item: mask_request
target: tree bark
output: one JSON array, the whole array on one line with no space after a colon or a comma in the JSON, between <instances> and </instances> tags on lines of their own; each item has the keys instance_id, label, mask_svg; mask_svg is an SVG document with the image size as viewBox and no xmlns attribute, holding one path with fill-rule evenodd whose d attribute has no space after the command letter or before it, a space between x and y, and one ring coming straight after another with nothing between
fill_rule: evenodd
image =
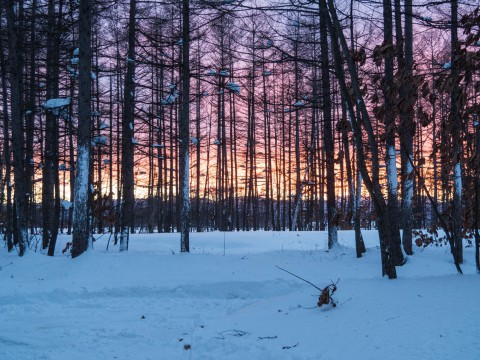
<instances>
[{"instance_id":1,"label":"tree bark","mask_svg":"<svg viewBox=\"0 0 480 360\"><path fill-rule=\"evenodd\" d=\"M189 252L190 208L189 170L189 147L190 93L190 1L184 0L182 2L183 39L182 54L182 90L179 131L180 149L180 162L179 167L180 173L179 192L181 204L180 225L180 248L181 252Z\"/></svg>"},{"instance_id":2,"label":"tree bark","mask_svg":"<svg viewBox=\"0 0 480 360\"><path fill-rule=\"evenodd\" d=\"M135 46L135 32L136 0L130 0L129 18L127 70L125 77L124 94L124 105L122 121L122 193L123 199L121 211L120 250L121 251L128 250L128 244L129 234L133 231L134 221L134 207L135 203L134 194L134 128L135 102L135 63L136 59Z\"/></svg>"},{"instance_id":3,"label":"tree bark","mask_svg":"<svg viewBox=\"0 0 480 360\"><path fill-rule=\"evenodd\" d=\"M392 15L392 5L391 0L383 0L384 34L384 41L383 45L387 47L384 58L385 66L385 71L383 84L385 119L386 159L388 200L387 204L389 221L389 229L392 233L391 235L393 243L392 246L394 261L396 265L402 265L404 262L403 254L401 248L401 242L399 230L398 195L398 183L396 163L395 136L395 113L394 109L395 99L394 76L393 70L394 60L393 34Z\"/></svg>"},{"instance_id":4,"label":"tree bark","mask_svg":"<svg viewBox=\"0 0 480 360\"><path fill-rule=\"evenodd\" d=\"M89 178L90 138L91 116L91 4L91 0L80 0L79 9L79 78L78 111L77 146L77 154L74 195L73 231L72 246L72 258L79 256L88 249L89 239L91 231L89 221L88 197L89 189Z\"/></svg>"},{"instance_id":5,"label":"tree bark","mask_svg":"<svg viewBox=\"0 0 480 360\"><path fill-rule=\"evenodd\" d=\"M15 216L14 220L17 226L13 233L18 247L19 256L23 256L29 245L28 230L28 219L27 215L28 207L27 183L24 168L24 162L23 109L23 101L22 97L23 85L23 48L21 30L19 26L20 21L15 14L15 0L9 0L5 2L6 10L7 28L9 47L9 57L11 100L12 142L15 187L14 198Z\"/></svg>"},{"instance_id":6,"label":"tree bark","mask_svg":"<svg viewBox=\"0 0 480 360\"><path fill-rule=\"evenodd\" d=\"M329 249L338 243L336 217L335 181L334 157L335 159L332 126L331 105L330 90L330 86L329 57L327 31L328 11L325 6L320 6L320 25L321 47L322 90L322 102L324 130L324 138L326 161L327 183L327 204L328 238L328 247Z\"/></svg>"},{"instance_id":7,"label":"tree bark","mask_svg":"<svg viewBox=\"0 0 480 360\"><path fill-rule=\"evenodd\" d=\"M453 172L454 183L453 188L453 204L452 211L454 248L453 251L458 263L463 263L462 215L462 170L461 161L462 157L461 146L461 138L462 118L460 113L461 91L459 84L458 67L456 59L459 46L458 39L458 0L451 0L451 75L453 87L450 96L451 103L450 114L451 129L452 133L453 155L453 159L454 163Z\"/></svg>"}]
</instances>

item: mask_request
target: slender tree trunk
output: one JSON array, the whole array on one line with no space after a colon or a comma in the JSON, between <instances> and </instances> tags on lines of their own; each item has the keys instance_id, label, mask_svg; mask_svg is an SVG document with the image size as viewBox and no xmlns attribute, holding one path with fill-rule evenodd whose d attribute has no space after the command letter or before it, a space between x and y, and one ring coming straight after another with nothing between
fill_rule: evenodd
<instances>
[{"instance_id":1,"label":"slender tree trunk","mask_svg":"<svg viewBox=\"0 0 480 360\"><path fill-rule=\"evenodd\" d=\"M2 86L3 125L3 153L5 168L5 180L1 179L3 184L6 186L6 209L5 236L7 243L7 249L9 252L13 250L13 239L12 235L13 225L12 191L11 176L11 160L10 137L9 131L10 125L7 89L7 66L4 54L3 42L0 40L0 67ZM0 15L3 15L3 7L0 5Z\"/></svg>"},{"instance_id":2,"label":"slender tree trunk","mask_svg":"<svg viewBox=\"0 0 480 360\"><path fill-rule=\"evenodd\" d=\"M182 89L179 136L180 142L180 169L179 198L181 202L180 229L180 246L181 252L189 252L190 205L189 170L189 139L190 99L190 1L184 0L182 2L183 39L182 54Z\"/></svg>"},{"instance_id":3,"label":"slender tree trunk","mask_svg":"<svg viewBox=\"0 0 480 360\"><path fill-rule=\"evenodd\" d=\"M329 56L327 30L328 13L326 7L320 6L320 25L321 47L322 88L322 100L324 131L324 137L326 161L327 181L327 208L328 230L328 247L329 249L338 243L337 233L335 188L334 165L334 148L332 123L330 89Z\"/></svg>"},{"instance_id":4,"label":"slender tree trunk","mask_svg":"<svg viewBox=\"0 0 480 360\"><path fill-rule=\"evenodd\" d=\"M57 116L51 110L47 110L46 114L45 133L45 158L44 165L42 169L42 211L43 225L42 248L45 250L56 237L56 229L54 228L55 216L55 203L54 199L55 193L55 172L58 172L58 165L54 161L58 157L57 120ZM46 92L47 100L58 98L59 74L59 42L58 29L56 25L56 13L54 0L49 0L48 5L47 57Z\"/></svg>"},{"instance_id":5,"label":"slender tree trunk","mask_svg":"<svg viewBox=\"0 0 480 360\"><path fill-rule=\"evenodd\" d=\"M461 132L462 126L461 122L460 107L462 92L459 85L458 72L458 67L456 59L459 45L457 32L458 22L458 0L451 0L451 75L453 86L451 93L451 112L450 116L452 136L454 166L453 171L454 184L453 187L453 212L452 216L453 222L453 229L454 249L452 249L458 262L463 263L462 214L462 172L461 161L462 157L461 146Z\"/></svg>"}]
</instances>

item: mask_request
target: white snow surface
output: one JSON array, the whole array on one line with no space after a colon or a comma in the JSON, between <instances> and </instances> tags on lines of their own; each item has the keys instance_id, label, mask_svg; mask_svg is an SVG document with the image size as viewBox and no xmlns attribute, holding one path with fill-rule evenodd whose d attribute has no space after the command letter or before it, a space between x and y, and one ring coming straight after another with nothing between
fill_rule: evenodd
<instances>
[{"instance_id":1,"label":"white snow surface","mask_svg":"<svg viewBox=\"0 0 480 360\"><path fill-rule=\"evenodd\" d=\"M382 279L377 232L363 231L368 250L360 260L355 257L353 231L338 231L340 246L326 252L327 232L264 232L190 233L190 254L179 254L179 234L131 234L128 252L119 253L112 239L107 252L108 234L98 237L93 249L75 259L61 253L70 236L60 235L55 258L30 250L22 259L0 247L0 360L32 359L253 359L479 359L480 294L479 275L475 273L473 248L465 248L464 275L457 275L448 248L417 249L404 266L397 268L399 278L395 280ZM276 265L307 279L321 288L338 279L337 306L316 307L319 290L278 269Z\"/></svg>"}]
</instances>

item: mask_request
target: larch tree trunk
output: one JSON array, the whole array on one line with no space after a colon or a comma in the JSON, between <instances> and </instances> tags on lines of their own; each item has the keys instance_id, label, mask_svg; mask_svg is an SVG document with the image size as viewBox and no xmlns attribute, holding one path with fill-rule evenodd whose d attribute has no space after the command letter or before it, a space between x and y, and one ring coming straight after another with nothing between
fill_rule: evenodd
<instances>
[{"instance_id":1,"label":"larch tree trunk","mask_svg":"<svg viewBox=\"0 0 480 360\"><path fill-rule=\"evenodd\" d=\"M189 171L189 149L190 97L190 2L187 0L182 0L183 39L182 52L182 87L179 131L180 151L180 162L179 166L180 174L179 188L180 210L180 248L181 252L189 252L190 204Z\"/></svg>"},{"instance_id":2,"label":"larch tree trunk","mask_svg":"<svg viewBox=\"0 0 480 360\"><path fill-rule=\"evenodd\" d=\"M401 16L400 0L395 0L396 33L397 45L397 57L399 65L400 80L399 99L400 122L399 127L400 145L402 173L402 211L403 233L402 237L403 249L407 255L413 255L412 240L413 212L412 207L412 203L414 183L414 172L410 162L408 159L413 157L413 138L415 130L415 125L413 121L414 113L414 106L416 102L416 91L413 80L413 45L412 0L405 0L405 37L403 41L402 37ZM403 43L405 56L403 58Z\"/></svg>"},{"instance_id":3,"label":"larch tree trunk","mask_svg":"<svg viewBox=\"0 0 480 360\"><path fill-rule=\"evenodd\" d=\"M11 100L12 142L15 190L14 195L14 224L16 221L16 227L13 232L19 255L23 256L29 245L28 230L28 199L26 178L24 168L24 152L23 101L22 97L23 87L23 43L21 31L19 24L21 21L15 13L16 1L12 0L5 1L6 11L8 40L9 46L9 57ZM18 5L20 8L21 2ZM19 11L18 14L23 13Z\"/></svg>"},{"instance_id":4,"label":"larch tree trunk","mask_svg":"<svg viewBox=\"0 0 480 360\"><path fill-rule=\"evenodd\" d=\"M55 242L58 229L55 229L55 203L54 199L55 195L55 172L58 172L58 163L55 162L58 157L57 117L52 110L47 110L46 114L45 133L45 158L44 165L42 169L42 215L43 223L42 248L45 249L50 246L50 242ZM59 93L58 89L59 85L59 41L58 28L56 24L55 0L49 0L48 5L48 13L47 52L46 65L47 69L46 78L46 96L48 100L57 98Z\"/></svg>"},{"instance_id":5,"label":"larch tree trunk","mask_svg":"<svg viewBox=\"0 0 480 360\"><path fill-rule=\"evenodd\" d=\"M73 231L72 244L72 258L79 256L88 249L89 240L91 231L89 221L88 196L89 198L89 168L90 146L91 108L91 15L92 9L91 0L80 0L79 9L79 79L78 102L77 154L74 193Z\"/></svg>"},{"instance_id":6,"label":"larch tree trunk","mask_svg":"<svg viewBox=\"0 0 480 360\"><path fill-rule=\"evenodd\" d=\"M404 264L404 259L401 247L401 242L399 228L398 193L398 183L396 163L395 136L395 113L394 108L395 102L394 69L393 25L392 22L392 5L391 0L383 0L384 36L384 41L383 46L386 47L384 58L385 70L383 84L385 124L386 154L387 185L388 191L388 199L387 203L389 222L389 229L392 233L391 238L393 242L391 249L395 264L400 265Z\"/></svg>"},{"instance_id":7,"label":"larch tree trunk","mask_svg":"<svg viewBox=\"0 0 480 360\"><path fill-rule=\"evenodd\" d=\"M12 201L11 166L11 158L10 137L9 132L10 124L7 88L7 63L5 57L5 52L2 41L0 41L0 67L2 87L3 124L3 154L5 169L5 180L2 179L2 194L3 192L3 184L6 188L5 238L7 243L7 249L9 252L13 250L13 236L12 232L13 228L13 212ZM3 7L0 5L0 15L3 15Z\"/></svg>"},{"instance_id":8,"label":"larch tree trunk","mask_svg":"<svg viewBox=\"0 0 480 360\"><path fill-rule=\"evenodd\" d=\"M127 70L124 83L124 105L122 121L122 192L123 200L121 210L120 249L120 251L128 250L128 244L129 234L133 231L134 221L134 207L135 203L134 194L134 146L136 141L134 137L135 96L135 64L136 60L135 45L135 32L136 0L130 0L129 18L128 41Z\"/></svg>"},{"instance_id":9,"label":"larch tree trunk","mask_svg":"<svg viewBox=\"0 0 480 360\"><path fill-rule=\"evenodd\" d=\"M461 163L462 157L461 133L462 125L462 118L460 112L462 91L459 85L460 80L459 78L456 58L459 47L458 38L458 0L451 0L451 70L452 88L450 96L451 103L450 108L450 119L452 136L453 154L453 159L454 163L453 170L453 177L454 181L453 188L453 203L452 212L454 249L451 250L459 264L463 263L462 214L462 167Z\"/></svg>"},{"instance_id":10,"label":"larch tree trunk","mask_svg":"<svg viewBox=\"0 0 480 360\"><path fill-rule=\"evenodd\" d=\"M327 30L328 14L326 6L320 6L320 13L321 58L322 80L322 100L324 131L324 138L326 161L327 183L327 204L328 238L328 247L329 249L338 243L337 227L336 220L336 210L334 160L335 156L334 151L334 143L332 129L331 100L330 88L331 88L330 80L329 63L328 38Z\"/></svg>"}]
</instances>

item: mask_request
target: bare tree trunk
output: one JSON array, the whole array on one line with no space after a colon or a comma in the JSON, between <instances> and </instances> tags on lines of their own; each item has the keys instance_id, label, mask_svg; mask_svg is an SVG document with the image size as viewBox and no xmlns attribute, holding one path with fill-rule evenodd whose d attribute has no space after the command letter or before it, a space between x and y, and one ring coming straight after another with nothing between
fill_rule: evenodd
<instances>
[{"instance_id":1,"label":"bare tree trunk","mask_svg":"<svg viewBox=\"0 0 480 360\"><path fill-rule=\"evenodd\" d=\"M45 157L44 166L42 169L42 209L43 227L42 246L43 250L50 246L51 242L55 243L58 230L54 227L55 221L55 173L58 173L58 164L55 160L58 158L57 117L51 110L47 110L46 114L45 135ZM59 45L60 39L56 22L56 18L55 1L49 0L48 5L48 20L47 49L47 60L46 64L47 68L46 80L47 100L58 98L59 74Z\"/></svg>"},{"instance_id":2,"label":"bare tree trunk","mask_svg":"<svg viewBox=\"0 0 480 360\"><path fill-rule=\"evenodd\" d=\"M74 195L73 230L72 249L72 258L77 257L87 250L91 230L88 218L89 173L90 141L91 109L91 0L80 0L79 11L79 80L77 146L77 154Z\"/></svg>"},{"instance_id":3,"label":"bare tree trunk","mask_svg":"<svg viewBox=\"0 0 480 360\"><path fill-rule=\"evenodd\" d=\"M416 95L416 90L413 81L413 36L412 13L412 0L405 0L405 56L403 59L403 44L401 22L401 17L400 0L395 0L396 31L397 45L397 57L399 65L400 80L399 99L400 120L399 131L401 148L402 176L402 209L403 231L402 241L404 250L407 255L413 255L412 242L412 230L413 220L412 202L414 182L414 171L408 159L413 157L413 137L415 130L415 126L413 122L413 113Z\"/></svg>"},{"instance_id":4,"label":"bare tree trunk","mask_svg":"<svg viewBox=\"0 0 480 360\"><path fill-rule=\"evenodd\" d=\"M16 1L12 0L5 1L6 11L8 40L9 42L9 56L10 76L11 98L12 142L14 170L15 191L14 196L15 216L14 220L17 226L14 233L18 247L19 256L23 256L29 245L28 230L28 219L27 215L28 205L27 185L24 168L23 103L22 95L23 87L23 44L21 30L18 26L22 19L17 19L22 13L21 11L17 17L14 10ZM19 7L22 5L20 1Z\"/></svg>"},{"instance_id":5,"label":"bare tree trunk","mask_svg":"<svg viewBox=\"0 0 480 360\"><path fill-rule=\"evenodd\" d=\"M326 7L320 6L320 25L321 47L322 88L322 105L323 111L324 133L327 179L327 206L328 228L328 247L329 249L338 243L337 233L336 212L334 161L334 145L332 123L330 90L329 55L327 32L328 11Z\"/></svg>"},{"instance_id":6,"label":"bare tree trunk","mask_svg":"<svg viewBox=\"0 0 480 360\"><path fill-rule=\"evenodd\" d=\"M385 71L383 84L385 119L386 159L388 196L387 208L388 206L389 229L392 233L392 249L394 261L397 266L404 263L403 254L401 248L401 242L399 230L398 195L398 183L396 163L395 136L395 114L394 109L395 99L394 78L393 69L394 61L392 14L392 7L391 0L383 0L384 34L384 44L387 48L384 58L385 66Z\"/></svg>"},{"instance_id":7,"label":"bare tree trunk","mask_svg":"<svg viewBox=\"0 0 480 360\"><path fill-rule=\"evenodd\" d=\"M457 260L460 264L463 263L463 250L462 227L462 173L461 160L462 156L461 147L461 137L462 119L460 113L460 105L462 92L459 85L458 73L456 57L459 46L457 30L458 24L458 0L451 0L451 73L450 75L453 81L453 87L451 93L451 112L450 116L452 136L454 169L453 170L454 185L453 188L454 192L453 197L453 212L452 216L453 222L453 231L454 249L452 249Z\"/></svg>"},{"instance_id":8,"label":"bare tree trunk","mask_svg":"<svg viewBox=\"0 0 480 360\"><path fill-rule=\"evenodd\" d=\"M1 179L2 183L2 193L3 191L3 183L6 187L6 198L5 231L5 236L7 243L7 249L9 252L13 250L13 240L12 236L13 224L12 192L11 175L11 160L10 137L9 131L10 123L8 107L7 82L7 66L4 55L3 41L0 41L0 66L2 86L3 125L3 153L5 168L5 180ZM0 16L3 12L3 7L0 6Z\"/></svg>"},{"instance_id":9,"label":"bare tree trunk","mask_svg":"<svg viewBox=\"0 0 480 360\"><path fill-rule=\"evenodd\" d=\"M123 201L121 211L120 251L128 250L128 244L129 234L133 231L134 221L134 207L135 203L134 194L134 128L135 102L135 63L136 59L135 46L135 32L136 0L130 0L129 18L128 43L127 70L125 77L124 94L124 107L122 121L122 189Z\"/></svg>"},{"instance_id":10,"label":"bare tree trunk","mask_svg":"<svg viewBox=\"0 0 480 360\"><path fill-rule=\"evenodd\" d=\"M181 252L189 252L190 208L189 168L189 145L190 95L190 1L184 0L182 2L183 39L182 54L182 91L181 104L179 132L180 146L180 169L179 198L181 202L180 229L180 246Z\"/></svg>"},{"instance_id":11,"label":"bare tree trunk","mask_svg":"<svg viewBox=\"0 0 480 360\"><path fill-rule=\"evenodd\" d=\"M25 172L27 180L27 187L26 191L30 194L28 204L28 215L31 230L32 234L34 230L33 221L33 215L35 211L34 194L34 165L33 161L34 155L33 144L34 140L35 116L36 76L36 73L38 69L36 65L36 58L37 52L35 47L36 41L36 24L37 1L33 0L31 4L30 43L30 57L29 61L30 69L28 91L25 115L26 120L25 135Z\"/></svg>"}]
</instances>

